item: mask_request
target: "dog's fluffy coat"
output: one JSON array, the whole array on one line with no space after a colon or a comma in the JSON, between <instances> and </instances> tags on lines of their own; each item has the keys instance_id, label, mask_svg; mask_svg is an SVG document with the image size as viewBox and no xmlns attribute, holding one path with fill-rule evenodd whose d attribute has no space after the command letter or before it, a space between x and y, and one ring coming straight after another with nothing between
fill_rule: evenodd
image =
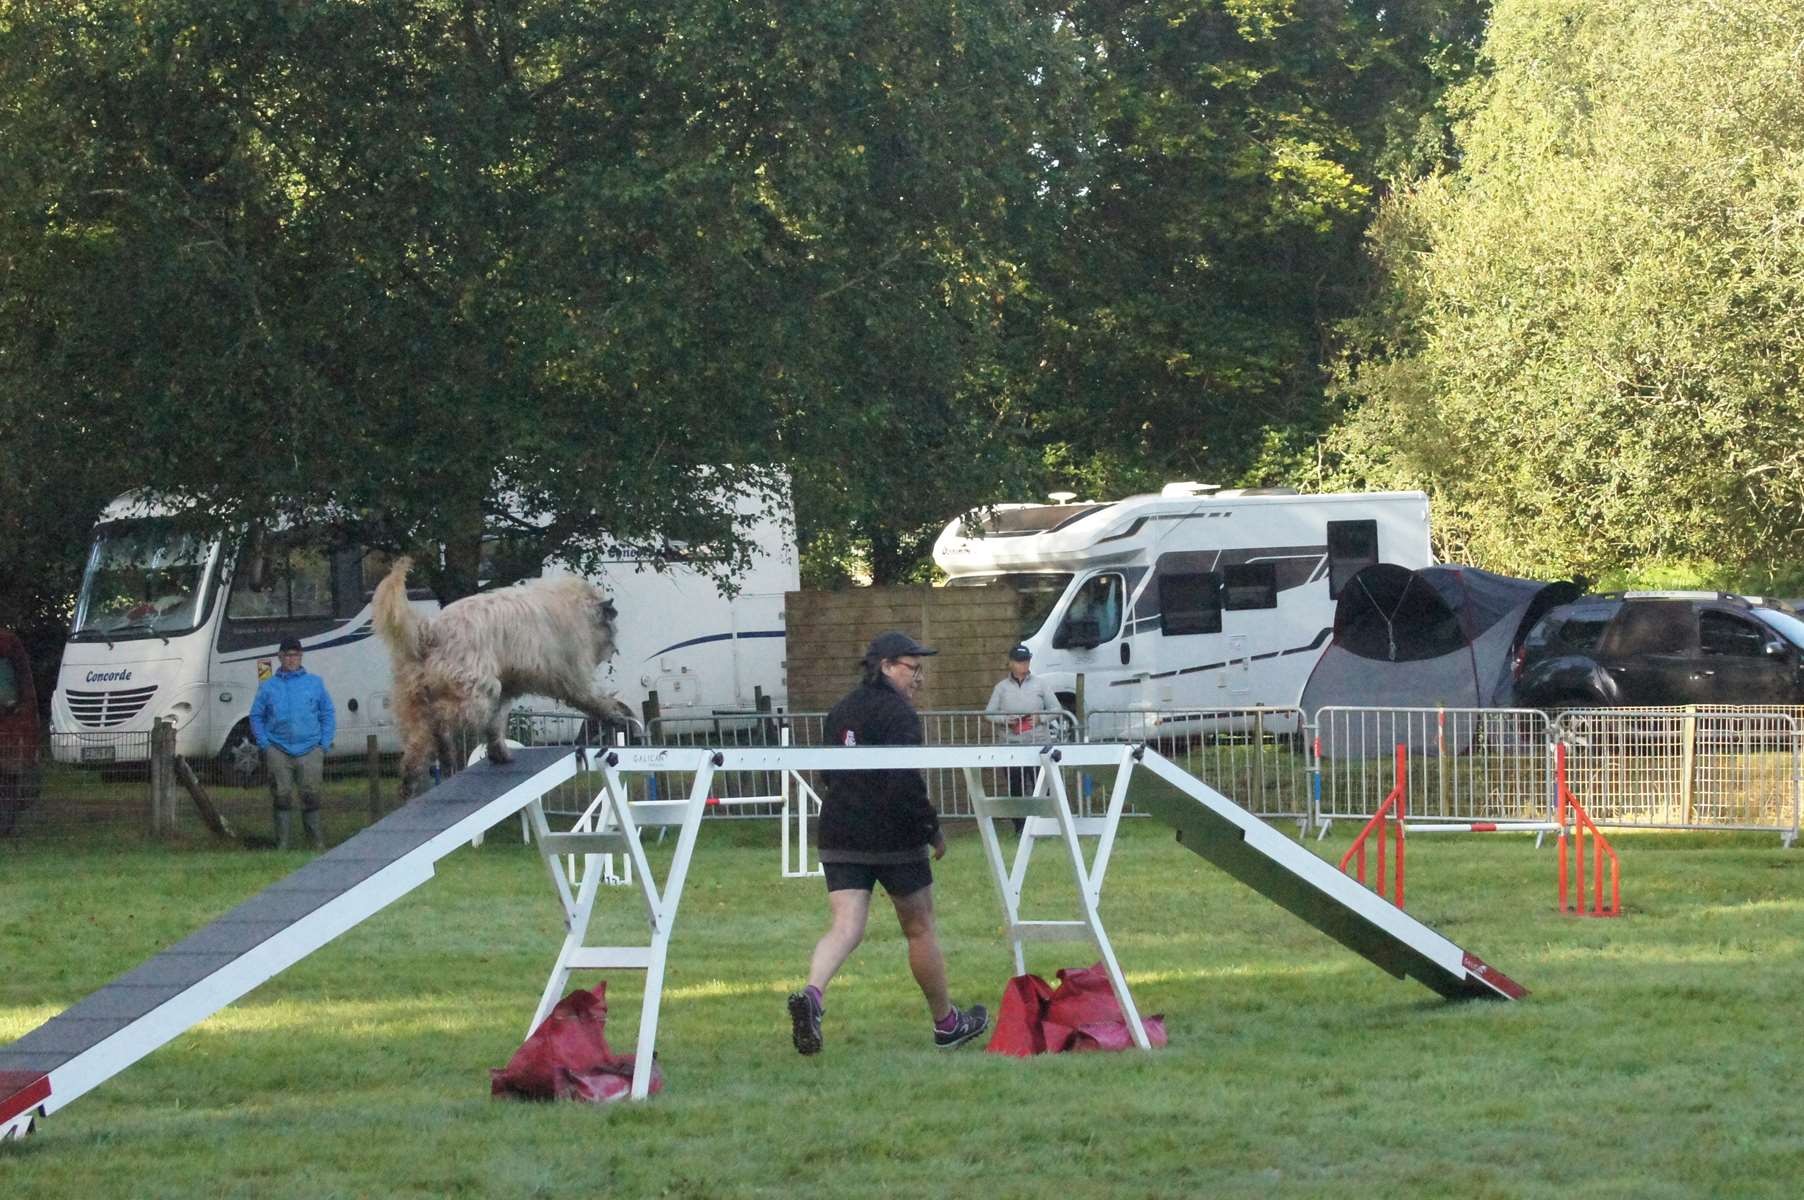
<instances>
[{"instance_id":1,"label":"dog's fluffy coat","mask_svg":"<svg viewBox=\"0 0 1804 1200\"><path fill-rule=\"evenodd\" d=\"M520 695L543 694L568 704L594 719L611 725L632 714L618 699L594 691L594 671L614 653L616 609L598 587L581 578L561 577L466 597L449 605L427 620L409 606L405 584L412 560L403 556L378 586L373 597L374 624L390 649L393 665L395 714L403 736L402 780L409 794L416 790L435 751L446 774L458 769L453 750L453 731L468 729L482 732L491 762L509 761L503 730L508 705Z\"/></svg>"}]
</instances>

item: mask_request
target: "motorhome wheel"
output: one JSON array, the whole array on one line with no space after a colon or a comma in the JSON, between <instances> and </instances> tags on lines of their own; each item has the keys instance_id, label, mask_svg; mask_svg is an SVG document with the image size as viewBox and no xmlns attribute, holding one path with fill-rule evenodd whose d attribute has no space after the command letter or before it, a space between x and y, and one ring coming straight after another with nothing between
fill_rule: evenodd
<instances>
[{"instance_id":1,"label":"motorhome wheel","mask_svg":"<svg viewBox=\"0 0 1804 1200\"><path fill-rule=\"evenodd\" d=\"M248 723L242 722L233 729L219 755L221 767L229 780L241 786L250 786L258 782L263 770L262 754L249 730Z\"/></svg>"}]
</instances>

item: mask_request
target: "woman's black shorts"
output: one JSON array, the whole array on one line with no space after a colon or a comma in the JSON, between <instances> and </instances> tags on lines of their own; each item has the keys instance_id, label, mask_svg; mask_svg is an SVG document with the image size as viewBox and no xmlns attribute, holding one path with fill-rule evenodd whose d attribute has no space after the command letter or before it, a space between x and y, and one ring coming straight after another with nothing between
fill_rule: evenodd
<instances>
[{"instance_id":1,"label":"woman's black shorts","mask_svg":"<svg viewBox=\"0 0 1804 1200\"><path fill-rule=\"evenodd\" d=\"M833 862L823 863L827 891L853 890L872 891L875 884L880 882L891 898L902 898L931 885L933 881L930 862L925 858L907 862L878 864Z\"/></svg>"}]
</instances>

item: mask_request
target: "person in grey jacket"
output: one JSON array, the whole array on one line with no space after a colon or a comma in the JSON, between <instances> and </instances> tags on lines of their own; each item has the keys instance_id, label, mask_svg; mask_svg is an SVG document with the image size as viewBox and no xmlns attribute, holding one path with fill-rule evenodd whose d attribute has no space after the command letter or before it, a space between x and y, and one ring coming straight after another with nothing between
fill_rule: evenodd
<instances>
[{"instance_id":1,"label":"person in grey jacket","mask_svg":"<svg viewBox=\"0 0 1804 1200\"><path fill-rule=\"evenodd\" d=\"M1016 644L1009 653L1006 675L995 685L986 708L989 721L1001 729L1001 740L1009 744L1048 744L1053 738L1057 722L1053 715L1063 711L1051 686L1043 677L1033 674L1031 667L1032 652L1025 644ZM1015 796L1032 795L1035 769L1030 767L1005 768L1005 794ZM1022 819L1015 819L1017 833L1023 828Z\"/></svg>"}]
</instances>

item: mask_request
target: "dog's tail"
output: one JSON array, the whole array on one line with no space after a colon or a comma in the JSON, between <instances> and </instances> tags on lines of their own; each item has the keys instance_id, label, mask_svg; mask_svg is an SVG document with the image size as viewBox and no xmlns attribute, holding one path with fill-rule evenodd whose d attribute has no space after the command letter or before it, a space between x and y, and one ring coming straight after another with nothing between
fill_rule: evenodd
<instances>
[{"instance_id":1,"label":"dog's tail","mask_svg":"<svg viewBox=\"0 0 1804 1200\"><path fill-rule=\"evenodd\" d=\"M372 604L374 626L388 645L397 664L418 662L423 656L423 639L427 626L408 604L406 580L413 561L404 555L395 561L389 573L375 589Z\"/></svg>"}]
</instances>

